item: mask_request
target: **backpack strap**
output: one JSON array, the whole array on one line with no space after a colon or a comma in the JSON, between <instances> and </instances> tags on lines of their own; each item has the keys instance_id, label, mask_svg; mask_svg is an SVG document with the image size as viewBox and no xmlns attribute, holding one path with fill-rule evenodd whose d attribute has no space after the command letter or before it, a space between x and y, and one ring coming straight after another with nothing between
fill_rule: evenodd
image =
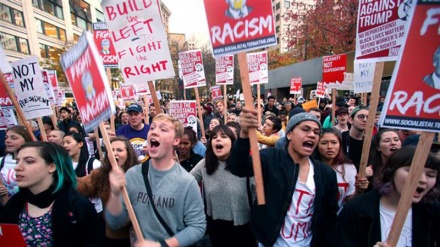
<instances>
[{"instance_id":1,"label":"backpack strap","mask_svg":"<svg viewBox=\"0 0 440 247\"><path fill-rule=\"evenodd\" d=\"M88 175L92 172L93 168L93 164L95 159L94 157L89 157L87 164L86 175Z\"/></svg>"}]
</instances>

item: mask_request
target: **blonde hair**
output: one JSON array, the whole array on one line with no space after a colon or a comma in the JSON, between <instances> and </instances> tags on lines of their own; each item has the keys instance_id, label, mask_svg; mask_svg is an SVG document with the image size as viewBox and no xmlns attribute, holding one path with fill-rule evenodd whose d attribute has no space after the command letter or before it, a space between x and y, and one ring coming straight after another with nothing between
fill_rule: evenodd
<instances>
[{"instance_id":1,"label":"blonde hair","mask_svg":"<svg viewBox=\"0 0 440 247\"><path fill-rule=\"evenodd\" d=\"M153 119L153 123L155 121L169 121L174 125L175 133L175 138L181 138L184 130L183 125L180 121L173 117L169 115L164 113L159 113L161 114L157 114Z\"/></svg>"}]
</instances>

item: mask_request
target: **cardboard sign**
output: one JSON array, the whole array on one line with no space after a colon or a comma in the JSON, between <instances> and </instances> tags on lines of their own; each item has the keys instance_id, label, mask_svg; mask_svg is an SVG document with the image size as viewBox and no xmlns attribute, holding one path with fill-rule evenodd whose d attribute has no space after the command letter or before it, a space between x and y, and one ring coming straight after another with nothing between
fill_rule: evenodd
<instances>
[{"instance_id":1,"label":"cardboard sign","mask_svg":"<svg viewBox=\"0 0 440 247\"><path fill-rule=\"evenodd\" d=\"M233 85L234 77L234 56L232 55L227 55L225 56L220 56L215 59L216 63L215 62L216 74L216 83L220 85L220 84Z\"/></svg>"},{"instance_id":2,"label":"cardboard sign","mask_svg":"<svg viewBox=\"0 0 440 247\"><path fill-rule=\"evenodd\" d=\"M3 108L12 108L14 107L12 101L7 92L5 87L4 87L2 83L0 83L0 107ZM15 86L13 81L13 77L11 73L5 73L4 76L6 81L9 85L12 90L14 91L14 88Z\"/></svg>"},{"instance_id":3,"label":"cardboard sign","mask_svg":"<svg viewBox=\"0 0 440 247\"><path fill-rule=\"evenodd\" d=\"M212 100L214 101L215 100L222 99L223 97L220 87L221 86L212 86L211 89Z\"/></svg>"},{"instance_id":4,"label":"cardboard sign","mask_svg":"<svg viewBox=\"0 0 440 247\"><path fill-rule=\"evenodd\" d=\"M170 101L169 112L170 115L175 118L182 122L182 123L184 127L191 126L196 133L197 133L197 122L196 101L194 100L180 101L176 101L172 100L174 101Z\"/></svg>"},{"instance_id":5,"label":"cardboard sign","mask_svg":"<svg viewBox=\"0 0 440 247\"><path fill-rule=\"evenodd\" d=\"M344 74L346 71L346 64L347 58L346 54L341 54L343 55L324 56L323 59L323 76L322 74L323 82L326 84L334 83L339 84L344 80Z\"/></svg>"},{"instance_id":6,"label":"cardboard sign","mask_svg":"<svg viewBox=\"0 0 440 247\"><path fill-rule=\"evenodd\" d=\"M301 94L302 82L302 78L300 77L295 77L297 78L292 78L290 84L290 94Z\"/></svg>"},{"instance_id":7,"label":"cardboard sign","mask_svg":"<svg viewBox=\"0 0 440 247\"><path fill-rule=\"evenodd\" d=\"M325 96L325 94L326 90L323 82L318 82L317 84L316 93L316 97L320 98L324 98Z\"/></svg>"},{"instance_id":8,"label":"cardboard sign","mask_svg":"<svg viewBox=\"0 0 440 247\"><path fill-rule=\"evenodd\" d=\"M16 118L14 114L14 110L12 109L6 109L2 108L1 110L0 108L0 130L5 130L10 127L17 125L18 125Z\"/></svg>"},{"instance_id":9,"label":"cardboard sign","mask_svg":"<svg viewBox=\"0 0 440 247\"><path fill-rule=\"evenodd\" d=\"M259 84L268 83L268 56L267 51L261 51L263 52L250 53L246 54L246 58L248 66L249 76L249 81L251 85L255 84Z\"/></svg>"},{"instance_id":10,"label":"cardboard sign","mask_svg":"<svg viewBox=\"0 0 440 247\"><path fill-rule=\"evenodd\" d=\"M148 83L143 82L145 83L139 83L133 84L136 90L136 92L138 95L141 94L151 94L148 84ZM127 83L127 82L124 84L131 85L131 83ZM155 86L155 81L153 81L153 85Z\"/></svg>"},{"instance_id":11,"label":"cardboard sign","mask_svg":"<svg viewBox=\"0 0 440 247\"><path fill-rule=\"evenodd\" d=\"M249 0L245 1L235 0L224 1L212 0L204 0L204 2L209 30L211 43L215 57L227 54L234 54L245 51L272 46L277 44L272 4L272 0Z\"/></svg>"},{"instance_id":12,"label":"cardboard sign","mask_svg":"<svg viewBox=\"0 0 440 247\"><path fill-rule=\"evenodd\" d=\"M134 83L144 83L151 80L169 78L174 77L174 70L168 46L167 35L165 31L160 10L160 0L154 0L147 1L141 0L125 0L121 1L103 0L101 4L110 33L110 36L115 46L117 56L119 60L119 66L125 81L131 81Z\"/></svg>"},{"instance_id":13,"label":"cardboard sign","mask_svg":"<svg viewBox=\"0 0 440 247\"><path fill-rule=\"evenodd\" d=\"M433 2L419 1L415 9L411 24L408 31L408 37L402 48L403 49L395 68L387 95L380 121L380 124L385 127L418 130L436 132L440 132L440 39L439 26L440 6L439 2ZM414 49L414 47L419 47L423 43L423 49Z\"/></svg>"},{"instance_id":14,"label":"cardboard sign","mask_svg":"<svg viewBox=\"0 0 440 247\"><path fill-rule=\"evenodd\" d=\"M113 44L110 36L110 32L108 30L106 22L95 22L97 23L93 23L93 30L94 30L93 34L95 43L98 49L104 65L104 67L115 68L119 67L118 66L118 59L117 57L115 48Z\"/></svg>"},{"instance_id":15,"label":"cardboard sign","mask_svg":"<svg viewBox=\"0 0 440 247\"><path fill-rule=\"evenodd\" d=\"M181 63L184 85L185 89L197 87L206 86L206 82L203 63L202 54L201 50L191 50L193 51L179 52L179 59Z\"/></svg>"},{"instance_id":16,"label":"cardboard sign","mask_svg":"<svg viewBox=\"0 0 440 247\"><path fill-rule=\"evenodd\" d=\"M307 112L312 108L318 108L318 104L317 104L316 100L313 99L304 103L302 103L302 108Z\"/></svg>"},{"instance_id":17,"label":"cardboard sign","mask_svg":"<svg viewBox=\"0 0 440 247\"><path fill-rule=\"evenodd\" d=\"M135 100L136 91L134 85L121 85L121 90L120 88L121 95L123 100Z\"/></svg>"},{"instance_id":18,"label":"cardboard sign","mask_svg":"<svg viewBox=\"0 0 440 247\"><path fill-rule=\"evenodd\" d=\"M357 28L356 46L355 59L367 59L371 62L380 61L395 61L405 40L406 27L409 23L410 13L413 8L416 1L408 0L391 1L383 0L374 0L370 1L359 1Z\"/></svg>"},{"instance_id":19,"label":"cardboard sign","mask_svg":"<svg viewBox=\"0 0 440 247\"><path fill-rule=\"evenodd\" d=\"M354 63L354 93L362 93L371 92L373 83L375 68L375 63L364 62L358 61L360 60L355 60Z\"/></svg>"},{"instance_id":20,"label":"cardboard sign","mask_svg":"<svg viewBox=\"0 0 440 247\"><path fill-rule=\"evenodd\" d=\"M23 111L24 116L28 120L53 114L49 99L45 91L42 79L42 73L38 63L38 57L35 56L17 61L11 64L13 69L12 74L14 79L15 91L18 102Z\"/></svg>"},{"instance_id":21,"label":"cardboard sign","mask_svg":"<svg viewBox=\"0 0 440 247\"><path fill-rule=\"evenodd\" d=\"M0 70L1 70L3 74L12 72L12 68L11 65L7 59L5 54L4 53L2 46L0 46Z\"/></svg>"},{"instance_id":22,"label":"cardboard sign","mask_svg":"<svg viewBox=\"0 0 440 247\"><path fill-rule=\"evenodd\" d=\"M42 70L42 77L44 88L46 93L49 98L50 104L54 104L55 102L55 98L53 88L51 83L49 79L48 71L46 70Z\"/></svg>"},{"instance_id":23,"label":"cardboard sign","mask_svg":"<svg viewBox=\"0 0 440 247\"><path fill-rule=\"evenodd\" d=\"M97 128L100 122L109 119L111 114L115 112L115 108L106 73L100 59L98 51L93 40L92 35L88 32L84 32L77 44L67 52L62 54L61 59L61 64L67 79L72 89L84 126L86 132L89 132Z\"/></svg>"}]
</instances>

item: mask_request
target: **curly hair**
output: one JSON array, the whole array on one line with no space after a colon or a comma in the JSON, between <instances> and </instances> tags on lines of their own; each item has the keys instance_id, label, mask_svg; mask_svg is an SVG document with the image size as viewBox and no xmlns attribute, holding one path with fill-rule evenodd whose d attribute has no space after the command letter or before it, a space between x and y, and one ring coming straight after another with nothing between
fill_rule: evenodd
<instances>
[{"instance_id":1,"label":"curly hair","mask_svg":"<svg viewBox=\"0 0 440 247\"><path fill-rule=\"evenodd\" d=\"M402 167L411 166L412 161L415 153L416 147L412 145L408 145L401 148L394 152L390 157L387 164L381 168L378 176L374 178L374 187L377 188L382 195L388 195L394 187L394 182L393 182L396 171L397 170ZM437 202L440 195L440 181L437 174L436 182L433 188L422 198L421 202L426 203ZM440 160L436 158L431 151L428 156L424 167L433 169L440 173Z\"/></svg>"}]
</instances>

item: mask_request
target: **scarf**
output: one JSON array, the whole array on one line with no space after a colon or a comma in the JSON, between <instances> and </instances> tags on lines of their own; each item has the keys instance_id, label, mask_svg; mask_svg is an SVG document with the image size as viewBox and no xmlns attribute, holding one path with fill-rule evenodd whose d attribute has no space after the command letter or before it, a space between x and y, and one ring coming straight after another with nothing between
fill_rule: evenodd
<instances>
[{"instance_id":1,"label":"scarf","mask_svg":"<svg viewBox=\"0 0 440 247\"><path fill-rule=\"evenodd\" d=\"M55 188L53 187L55 186L50 186L48 189L36 195L35 195L29 190L25 188L21 188L19 192L24 200L29 203L35 205L40 208L47 208L55 199L58 192L54 193L53 192Z\"/></svg>"}]
</instances>

